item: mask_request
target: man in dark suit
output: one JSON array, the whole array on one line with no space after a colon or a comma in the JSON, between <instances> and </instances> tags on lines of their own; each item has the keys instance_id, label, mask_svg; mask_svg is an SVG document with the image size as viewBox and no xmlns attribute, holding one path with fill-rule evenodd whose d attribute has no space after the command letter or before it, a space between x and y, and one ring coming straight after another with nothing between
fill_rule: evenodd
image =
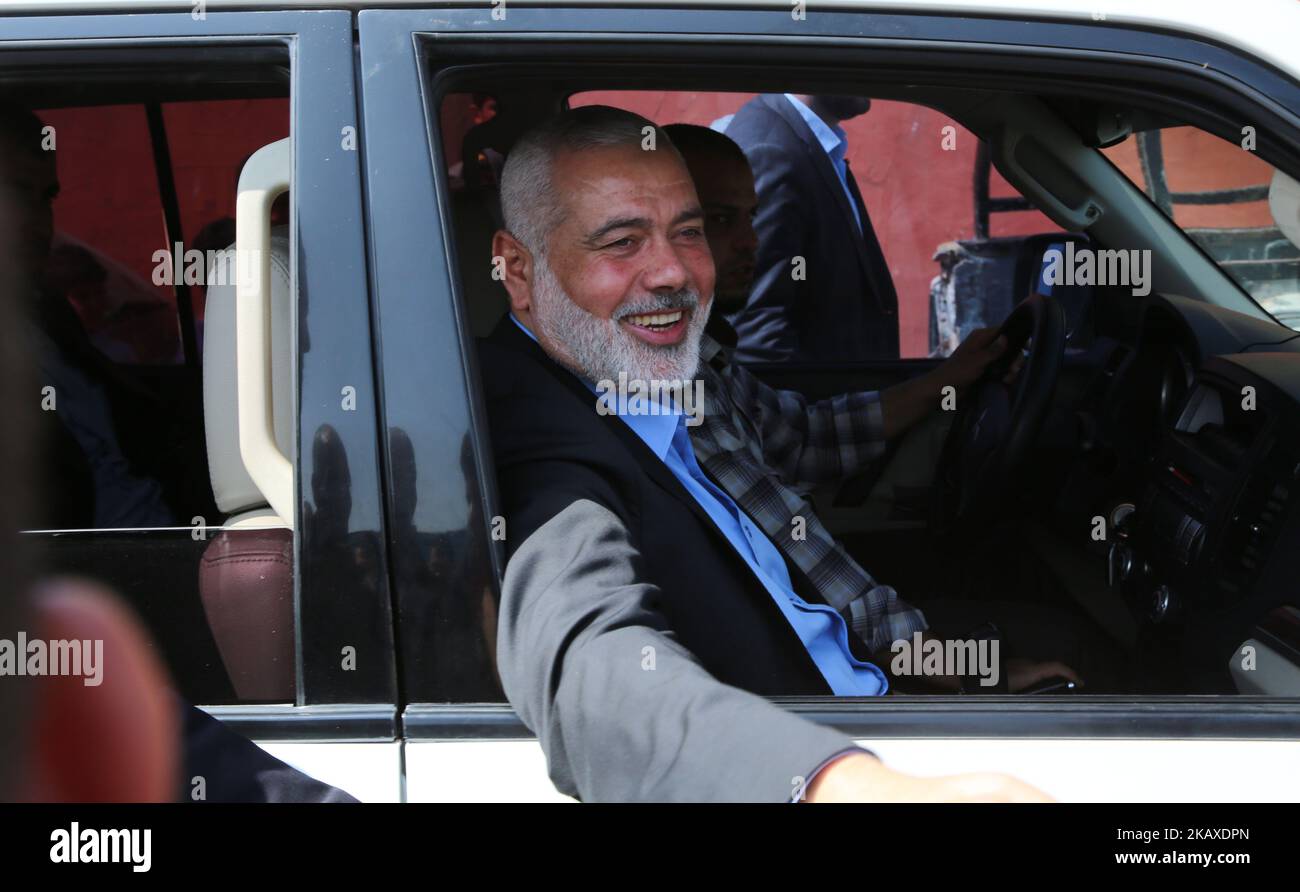
<instances>
[{"instance_id":1,"label":"man in dark suit","mask_svg":"<svg viewBox=\"0 0 1300 892\"><path fill-rule=\"evenodd\" d=\"M737 357L740 361L845 361L899 357L898 303L890 272L847 159L847 138L840 124L869 110L870 100L863 97L770 94L754 97L735 114L724 132L742 147L755 174L759 205L754 225L759 238L754 285L747 305L732 320L739 337Z\"/></svg>"},{"instance_id":2,"label":"man in dark suit","mask_svg":"<svg viewBox=\"0 0 1300 892\"><path fill-rule=\"evenodd\" d=\"M506 228L494 236L493 253L502 262L512 310L479 351L505 521L508 560L499 609L498 660L503 688L524 722L538 735L558 789L587 800L734 800L1041 799L1040 792L1002 776L920 779L892 771L837 731L805 721L768 701L764 695L817 694L880 695L888 685L863 646L796 565L786 562L761 529L698 467L687 431L688 393L669 386L694 380L716 277L691 176L670 141L651 122L628 112L594 105L565 112L525 135L510 151L500 185ZM622 397L640 382L670 393L637 402Z\"/></svg>"}]
</instances>

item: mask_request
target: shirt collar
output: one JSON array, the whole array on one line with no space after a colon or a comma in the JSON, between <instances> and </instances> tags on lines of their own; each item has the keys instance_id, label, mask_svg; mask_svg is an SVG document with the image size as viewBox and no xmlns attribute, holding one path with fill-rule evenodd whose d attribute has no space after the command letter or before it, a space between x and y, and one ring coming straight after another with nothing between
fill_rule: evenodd
<instances>
[{"instance_id":1,"label":"shirt collar","mask_svg":"<svg viewBox=\"0 0 1300 892\"><path fill-rule=\"evenodd\" d=\"M685 416L681 414L620 414L620 417L627 425L651 450L661 461L665 460L677 429L684 421Z\"/></svg>"},{"instance_id":2,"label":"shirt collar","mask_svg":"<svg viewBox=\"0 0 1300 892\"><path fill-rule=\"evenodd\" d=\"M654 414L643 413L629 414L623 411L615 411L624 422L651 450L661 461L665 459L678 426L684 423L685 417L681 412ZM539 343L534 333L521 323L511 312L508 317L523 332L535 342ZM595 394L600 394L595 385L583 377L575 375ZM626 408L611 396L611 405L617 410Z\"/></svg>"},{"instance_id":3,"label":"shirt collar","mask_svg":"<svg viewBox=\"0 0 1300 892\"><path fill-rule=\"evenodd\" d=\"M534 333L524 325L514 316L512 311L508 311L508 316L513 323L526 335L536 343L540 343Z\"/></svg>"},{"instance_id":4,"label":"shirt collar","mask_svg":"<svg viewBox=\"0 0 1300 892\"><path fill-rule=\"evenodd\" d=\"M841 127L829 125L793 94L786 93L784 95L804 121L806 122L823 149L831 158L839 160L843 158L847 149L846 133Z\"/></svg>"}]
</instances>

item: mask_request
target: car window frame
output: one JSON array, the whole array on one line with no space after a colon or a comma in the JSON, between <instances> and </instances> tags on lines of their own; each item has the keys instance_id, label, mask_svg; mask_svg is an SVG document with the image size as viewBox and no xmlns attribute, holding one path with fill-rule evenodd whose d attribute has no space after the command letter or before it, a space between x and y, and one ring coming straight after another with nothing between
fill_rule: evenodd
<instances>
[{"instance_id":1,"label":"car window frame","mask_svg":"<svg viewBox=\"0 0 1300 892\"><path fill-rule=\"evenodd\" d=\"M99 51L269 46L286 48L290 57L290 132L294 140L291 215L291 263L297 288L297 438L294 459L297 492L294 543L294 598L297 694L292 704L215 707L213 713L236 716L250 728L269 721L280 729L279 739L318 737L393 740L397 735L393 620L388 582L386 529L379 483L378 402L374 379L361 178L352 14L345 10L211 11L199 20L188 11L74 15L0 15L5 29L0 50L74 51L89 60ZM377 543L373 573L340 571L337 543L302 528L307 516L333 521L349 532L368 534ZM329 425L340 453L348 460L348 476L324 475L314 484L308 463L317 434ZM348 668L348 648L360 671Z\"/></svg>"},{"instance_id":2,"label":"car window frame","mask_svg":"<svg viewBox=\"0 0 1300 892\"><path fill-rule=\"evenodd\" d=\"M512 9L505 20L488 22L478 10L366 9L358 15L369 145L374 144L367 175L373 185L382 165L398 165L408 196L401 202L403 235L397 213L371 194L371 235L377 270L383 274L386 257L402 253L401 242L439 244L420 267L426 287L425 320L412 317L420 308L410 298L394 297L381 278L375 288L381 331L397 325L459 324L459 340L443 367L465 386L454 412L458 424L480 425L485 414L477 386L471 337L460 302L437 126L439 87L433 76L448 66L534 62L546 52L565 63L642 55L670 44L681 58L710 55L712 64L740 69L737 47L761 44L772 55L763 62L768 71L810 45L829 62L832 52L843 62L855 54L912 54L938 69L980 62L1008 82L1042 77L1043 61L1051 62L1058 80L1100 70L1110 61L1141 65L1157 85L1192 82L1209 92L1240 97L1280 124L1281 137L1260 151L1300 158L1300 82L1237 50L1188 35L1127 25L898 12L829 11L796 23L786 11L654 9L655 34L644 34L645 8ZM780 698L776 702L812 719L874 736L923 737L1156 737L1294 738L1300 722L1300 698L1073 696L1048 700L988 697ZM508 739L532 737L507 705L407 702L402 703L406 739ZM385 148L396 132L368 113L372 89L387 115L425 115L425 144ZM491 517L495 503L487 430L471 429L484 516ZM388 378L416 358L386 342L381 364L386 413L411 394L388 388ZM421 467L434 474L440 456L416 455ZM470 362L465 370L451 370L455 361Z\"/></svg>"}]
</instances>

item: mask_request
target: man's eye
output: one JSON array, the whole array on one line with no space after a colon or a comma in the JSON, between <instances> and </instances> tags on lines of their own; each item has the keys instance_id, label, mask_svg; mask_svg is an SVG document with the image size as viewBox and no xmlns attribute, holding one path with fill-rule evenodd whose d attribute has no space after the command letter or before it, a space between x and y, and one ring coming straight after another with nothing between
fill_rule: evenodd
<instances>
[{"instance_id":1,"label":"man's eye","mask_svg":"<svg viewBox=\"0 0 1300 892\"><path fill-rule=\"evenodd\" d=\"M615 241L608 243L603 247L608 248L624 248L629 247L634 244L634 239L631 237L624 237Z\"/></svg>"},{"instance_id":2,"label":"man's eye","mask_svg":"<svg viewBox=\"0 0 1300 892\"><path fill-rule=\"evenodd\" d=\"M732 216L728 214L716 214L708 217L706 223L715 225L721 227L729 226L732 221Z\"/></svg>"},{"instance_id":3,"label":"man's eye","mask_svg":"<svg viewBox=\"0 0 1300 892\"><path fill-rule=\"evenodd\" d=\"M704 236L704 231L702 227L688 227L680 231L682 236L688 238L696 238Z\"/></svg>"}]
</instances>

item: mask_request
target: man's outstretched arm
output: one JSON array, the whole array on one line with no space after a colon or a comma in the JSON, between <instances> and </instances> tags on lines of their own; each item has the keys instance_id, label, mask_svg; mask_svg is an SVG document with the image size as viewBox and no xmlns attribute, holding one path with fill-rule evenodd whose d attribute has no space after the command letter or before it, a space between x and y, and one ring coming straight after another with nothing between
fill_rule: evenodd
<instances>
[{"instance_id":1,"label":"man's outstretched arm","mask_svg":"<svg viewBox=\"0 0 1300 892\"><path fill-rule=\"evenodd\" d=\"M855 745L845 734L798 717L763 698L717 681L677 640L657 606L659 589L643 581L642 560L620 518L606 507L586 499L574 501L527 537L511 557L505 576L499 622L498 663L505 692L525 724L539 736L555 786L586 801L790 801L818 766Z\"/></svg>"},{"instance_id":2,"label":"man's outstretched arm","mask_svg":"<svg viewBox=\"0 0 1300 892\"><path fill-rule=\"evenodd\" d=\"M498 656L503 686L521 718L540 738L556 788L587 801L1046 801L1042 792L1006 775L980 774L923 779L892 770L840 732L809 722L759 697L714 679L675 638L656 606L659 590L641 580L641 558L617 514L591 500L576 500L540 527L517 549L508 566L502 594Z\"/></svg>"}]
</instances>

